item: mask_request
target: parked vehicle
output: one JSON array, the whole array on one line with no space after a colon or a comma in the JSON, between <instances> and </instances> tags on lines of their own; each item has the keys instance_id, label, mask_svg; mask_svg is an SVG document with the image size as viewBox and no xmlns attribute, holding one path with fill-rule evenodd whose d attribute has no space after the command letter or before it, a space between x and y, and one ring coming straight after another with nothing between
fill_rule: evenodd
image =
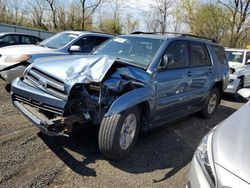
<instances>
[{"instance_id":1,"label":"parked vehicle","mask_svg":"<svg viewBox=\"0 0 250 188\"><path fill-rule=\"evenodd\" d=\"M249 127L250 118L249 114L250 110L250 101L232 115L217 126L206 135L201 142L196 151L191 164L188 180L187 188L211 188L215 187L219 188L226 187L231 187L250 188L250 154L249 150L250 138L250 125ZM238 91L239 93L246 98L250 99L250 88L245 88Z\"/></svg>"},{"instance_id":2,"label":"parked vehicle","mask_svg":"<svg viewBox=\"0 0 250 188\"><path fill-rule=\"evenodd\" d=\"M38 37L31 35L19 33L0 33L0 47L10 46L12 45L29 44L35 44L40 42L43 40Z\"/></svg>"},{"instance_id":3,"label":"parked vehicle","mask_svg":"<svg viewBox=\"0 0 250 188\"><path fill-rule=\"evenodd\" d=\"M51 136L68 135L73 129L76 124L84 124L89 121L94 125L100 125L99 134L99 148L104 155L112 159L120 159L129 154L136 140L140 130L147 130L162 125L186 115L199 111L206 119L212 115L220 102L222 92L227 86L229 75L229 69L224 49L221 45L212 41L197 38L186 35L173 36L146 34L132 34L117 37L108 41L88 56L81 56L58 58L53 58L32 64L25 72L24 77L12 81L12 100L14 105L43 132Z\"/></svg>"},{"instance_id":4,"label":"parked vehicle","mask_svg":"<svg viewBox=\"0 0 250 188\"><path fill-rule=\"evenodd\" d=\"M112 35L100 33L90 32L66 31L57 34L43 41L36 45L22 45L6 47L0 49L0 77L8 83L19 76L21 76L28 65L33 63L36 59L41 58L53 56L62 56L82 54L89 54L93 49L112 37Z\"/></svg>"},{"instance_id":5,"label":"parked vehicle","mask_svg":"<svg viewBox=\"0 0 250 188\"><path fill-rule=\"evenodd\" d=\"M227 93L233 94L236 98L239 96L237 92L240 89L246 87L250 87L250 49L226 49L226 52L229 63L230 69L230 81L228 86L226 90L224 91Z\"/></svg>"}]
</instances>

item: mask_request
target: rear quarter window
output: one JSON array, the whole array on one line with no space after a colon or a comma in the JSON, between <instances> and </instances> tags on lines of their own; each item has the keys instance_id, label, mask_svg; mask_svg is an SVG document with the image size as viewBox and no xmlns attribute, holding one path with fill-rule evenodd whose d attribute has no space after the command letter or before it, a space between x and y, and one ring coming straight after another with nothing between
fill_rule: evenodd
<instances>
[{"instance_id":1,"label":"rear quarter window","mask_svg":"<svg viewBox=\"0 0 250 188\"><path fill-rule=\"evenodd\" d=\"M211 61L206 45L204 43L196 42L191 42L190 45L190 55L191 53L190 61L190 65L191 67L195 67L210 66L211 65Z\"/></svg>"},{"instance_id":2,"label":"rear quarter window","mask_svg":"<svg viewBox=\"0 0 250 188\"><path fill-rule=\"evenodd\" d=\"M219 46L212 45L212 48L215 53L216 58L219 63L222 64L227 65L228 63L225 51L223 47Z\"/></svg>"}]
</instances>

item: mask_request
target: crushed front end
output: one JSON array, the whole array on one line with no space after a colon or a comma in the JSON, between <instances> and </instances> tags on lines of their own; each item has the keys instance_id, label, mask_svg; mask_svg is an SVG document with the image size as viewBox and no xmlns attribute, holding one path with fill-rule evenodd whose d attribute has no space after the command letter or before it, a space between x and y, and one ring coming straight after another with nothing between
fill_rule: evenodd
<instances>
[{"instance_id":1,"label":"crushed front end","mask_svg":"<svg viewBox=\"0 0 250 188\"><path fill-rule=\"evenodd\" d=\"M113 66L114 61L108 60L112 63L102 73L100 78L90 79L89 71L96 75L95 71L93 71L94 64L83 69L86 71L83 75L83 71L79 71L79 74L75 74L75 70L64 82L52 75L33 66L26 71L24 77L16 79L12 83L12 89L11 93L14 106L16 107L44 133L51 136L68 136L75 125L80 125L88 123L92 123L94 125L99 125L112 104L118 97L136 88L143 87L144 83L143 81L147 76L146 71L134 67L117 64ZM99 67L100 63L102 59L95 60L96 66Z\"/></svg>"}]
</instances>

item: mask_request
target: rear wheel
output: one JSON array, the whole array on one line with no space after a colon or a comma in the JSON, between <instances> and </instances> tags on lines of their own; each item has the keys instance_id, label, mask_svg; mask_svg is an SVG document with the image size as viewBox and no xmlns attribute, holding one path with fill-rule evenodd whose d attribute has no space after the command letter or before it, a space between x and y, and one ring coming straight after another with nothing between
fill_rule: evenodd
<instances>
[{"instance_id":1,"label":"rear wheel","mask_svg":"<svg viewBox=\"0 0 250 188\"><path fill-rule=\"evenodd\" d=\"M129 154L137 139L140 127L140 124L139 111L137 107L133 107L133 108L127 110L119 114L115 114L111 116L104 118L102 121L99 132L99 138L98 140L99 144L99 148L102 154L107 157L111 159L118 160L124 158Z\"/></svg>"},{"instance_id":2,"label":"rear wheel","mask_svg":"<svg viewBox=\"0 0 250 188\"><path fill-rule=\"evenodd\" d=\"M220 93L218 88L214 87L210 92L210 93L207 99L204 107L202 111L201 110L201 115L205 118L210 118L216 110L218 106L220 99Z\"/></svg>"}]
</instances>

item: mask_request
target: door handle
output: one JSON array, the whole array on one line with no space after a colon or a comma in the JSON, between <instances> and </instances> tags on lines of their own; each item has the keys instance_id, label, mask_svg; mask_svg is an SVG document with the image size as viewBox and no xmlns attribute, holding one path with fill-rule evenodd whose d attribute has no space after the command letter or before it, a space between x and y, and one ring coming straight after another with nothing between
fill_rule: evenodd
<instances>
[{"instance_id":1,"label":"door handle","mask_svg":"<svg viewBox=\"0 0 250 188\"><path fill-rule=\"evenodd\" d=\"M212 68L209 68L208 71L210 73L212 73Z\"/></svg>"},{"instance_id":2,"label":"door handle","mask_svg":"<svg viewBox=\"0 0 250 188\"><path fill-rule=\"evenodd\" d=\"M187 72L188 77L191 77L192 76L192 72L190 71Z\"/></svg>"}]
</instances>

